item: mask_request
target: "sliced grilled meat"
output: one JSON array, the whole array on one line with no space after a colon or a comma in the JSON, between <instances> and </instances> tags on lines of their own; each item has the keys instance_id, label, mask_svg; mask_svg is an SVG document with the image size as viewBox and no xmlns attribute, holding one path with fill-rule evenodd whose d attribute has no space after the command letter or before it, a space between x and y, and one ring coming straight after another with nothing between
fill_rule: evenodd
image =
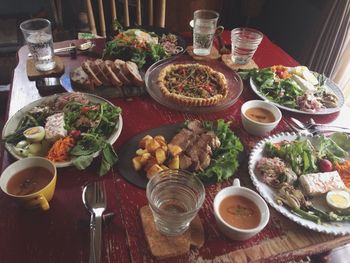
<instances>
[{"instance_id":1,"label":"sliced grilled meat","mask_svg":"<svg viewBox=\"0 0 350 263\"><path fill-rule=\"evenodd\" d=\"M206 131L202 126L202 125L201 121L197 120L193 120L193 121L188 122L187 126L189 130L193 131L194 133L199 134L204 133Z\"/></svg>"},{"instance_id":2,"label":"sliced grilled meat","mask_svg":"<svg viewBox=\"0 0 350 263\"><path fill-rule=\"evenodd\" d=\"M172 139L170 143L170 144L177 145L184 151L188 148L188 146L192 143L195 136L195 135L193 132L193 131L186 129L188 128L184 128L180 130L180 132L175 135Z\"/></svg>"}]
</instances>

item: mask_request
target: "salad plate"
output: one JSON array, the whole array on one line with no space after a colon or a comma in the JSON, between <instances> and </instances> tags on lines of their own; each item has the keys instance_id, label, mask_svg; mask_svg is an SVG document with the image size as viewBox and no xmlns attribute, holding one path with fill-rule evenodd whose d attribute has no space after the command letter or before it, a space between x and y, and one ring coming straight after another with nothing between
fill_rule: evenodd
<instances>
[{"instance_id":1,"label":"salad plate","mask_svg":"<svg viewBox=\"0 0 350 263\"><path fill-rule=\"evenodd\" d=\"M171 32L165 28L163 28L152 26L143 26L141 27L130 27L123 29L121 28L113 38L112 40L107 42L103 54L103 59L115 59L130 60L136 63L140 69L146 69L151 65L159 60L169 57L184 53L187 47L187 43L179 34Z\"/></svg>"},{"instance_id":2,"label":"salad plate","mask_svg":"<svg viewBox=\"0 0 350 263\"><path fill-rule=\"evenodd\" d=\"M193 113L205 113L214 112L226 109L232 106L239 98L243 90L243 84L239 75L224 64L218 61L202 61L194 60L191 56L185 55L178 56L156 62L148 69L145 75L146 90L147 90L151 97L164 106L174 110ZM171 64L199 64L208 66L224 75L227 81L228 92L227 96L216 104L211 106L201 106L181 105L175 101L168 98L160 91L160 84L158 80L159 75L162 69Z\"/></svg>"},{"instance_id":3,"label":"salad plate","mask_svg":"<svg viewBox=\"0 0 350 263\"><path fill-rule=\"evenodd\" d=\"M2 133L2 137L3 139L14 132L23 118L26 114L28 112L34 108L42 105L56 100L56 98L65 94L71 94L69 93L60 93L62 94L57 94L50 96L42 98L31 103L21 109L17 112L8 120L4 126ZM123 125L123 120L121 114L119 114L119 119L114 129L109 137L105 142L112 144L117 140L120 135ZM107 103L114 106L112 103L105 99L98 96L92 94L82 93L86 99L93 103L99 104L100 103ZM17 153L15 150L15 144L5 143L5 147L12 156L17 159L21 159L25 158ZM64 161L60 162L55 162L55 166L59 168L64 167L72 166L73 165L72 161ZM96 157L100 154L97 152L93 155Z\"/></svg>"},{"instance_id":4,"label":"salad plate","mask_svg":"<svg viewBox=\"0 0 350 263\"><path fill-rule=\"evenodd\" d=\"M340 111L340 110L343 105L345 101L344 96L342 92L338 86L331 80L328 78L325 79L324 84L326 90L332 93L336 96L337 100L337 106L332 108L322 108L318 110L314 111L308 111L296 108L289 107L286 105L281 105L283 104L277 102L270 98L267 98L260 90L260 86L254 81L253 77L250 77L250 85L254 93L260 97L262 99L270 102L280 108L288 111L302 114L317 115L322 115L334 113ZM317 76L320 74L315 73L311 73ZM293 95L294 98L297 95Z\"/></svg>"},{"instance_id":5,"label":"salad plate","mask_svg":"<svg viewBox=\"0 0 350 263\"><path fill-rule=\"evenodd\" d=\"M336 235L343 235L350 234L350 222L335 222L331 223L327 222L322 223L318 223L302 218L285 205L279 204L276 200L277 192L279 191L263 182L261 175L256 167L259 160L263 157L264 147L267 142L271 142L272 144L284 141L294 141L298 138L305 138L314 143L318 136L307 136L295 133L281 133L279 134L273 135L260 141L252 150L249 159L249 173L253 183L259 193L273 208L286 217L300 225L309 229L319 232ZM312 205L321 210L328 210L327 204L322 196L315 196L312 200Z\"/></svg>"}]
</instances>

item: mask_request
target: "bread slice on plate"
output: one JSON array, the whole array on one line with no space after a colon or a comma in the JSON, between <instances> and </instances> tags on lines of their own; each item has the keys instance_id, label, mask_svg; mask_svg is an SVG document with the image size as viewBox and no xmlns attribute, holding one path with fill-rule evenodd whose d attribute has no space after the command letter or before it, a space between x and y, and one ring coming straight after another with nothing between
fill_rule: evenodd
<instances>
[{"instance_id":1,"label":"bread slice on plate","mask_svg":"<svg viewBox=\"0 0 350 263\"><path fill-rule=\"evenodd\" d=\"M96 66L93 61L89 60L82 62L81 66L85 73L90 77L92 82L93 82L95 87L101 86L103 84L101 80L99 78L95 73L95 71L91 68Z\"/></svg>"},{"instance_id":2,"label":"bread slice on plate","mask_svg":"<svg viewBox=\"0 0 350 263\"><path fill-rule=\"evenodd\" d=\"M113 70L114 65L113 61L107 60L105 61L104 62L104 70L106 71L107 75L113 86L119 87L123 86L123 83L118 77Z\"/></svg>"},{"instance_id":3,"label":"bread slice on plate","mask_svg":"<svg viewBox=\"0 0 350 263\"><path fill-rule=\"evenodd\" d=\"M95 87L93 82L91 78L89 76L83 69L82 67L80 67L73 69L70 73L70 79L73 86L77 88L84 89L94 90Z\"/></svg>"},{"instance_id":4,"label":"bread slice on plate","mask_svg":"<svg viewBox=\"0 0 350 263\"><path fill-rule=\"evenodd\" d=\"M123 68L126 76L133 84L139 87L145 86L144 85L144 81L141 76L137 66L136 63L130 61L126 61L124 65L124 68Z\"/></svg>"}]
</instances>

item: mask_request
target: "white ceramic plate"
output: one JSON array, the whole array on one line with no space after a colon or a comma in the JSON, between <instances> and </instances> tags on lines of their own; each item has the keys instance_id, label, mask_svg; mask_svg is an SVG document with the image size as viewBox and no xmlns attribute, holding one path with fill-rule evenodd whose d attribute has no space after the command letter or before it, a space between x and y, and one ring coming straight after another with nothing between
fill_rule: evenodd
<instances>
[{"instance_id":1,"label":"white ceramic plate","mask_svg":"<svg viewBox=\"0 0 350 263\"><path fill-rule=\"evenodd\" d=\"M303 114L316 115L322 115L334 113L340 111L340 110L343 105L345 101L344 96L341 90L340 89L334 82L327 78L326 80L326 84L327 88L331 91L337 96L338 100L338 106L335 108L331 108L321 109L320 111L314 112L308 112L297 109L290 108L286 106L284 106L269 100L259 91L259 86L254 82L252 78L250 78L250 85L252 89L258 96L264 100L269 101L273 104L282 109L289 111Z\"/></svg>"},{"instance_id":2,"label":"white ceramic plate","mask_svg":"<svg viewBox=\"0 0 350 263\"><path fill-rule=\"evenodd\" d=\"M64 94L57 94L47 97L40 99L29 104L21 109L12 116L6 123L3 129L2 138L4 138L8 135L14 132L25 113L37 106L41 105L45 102L53 101L59 96ZM116 141L120 134L123 126L123 121L121 115L119 115L119 120L113 132L107 141L112 144ZM114 106L111 102L100 97L95 95L83 93L86 98L93 103L97 103L106 102ZM14 145L6 143L5 146L6 148L13 157L17 159L21 159L26 158L17 154L14 150ZM66 167L72 165L72 161L65 162L55 162L56 167ZM94 157L97 157L99 155L99 151L95 153Z\"/></svg>"},{"instance_id":3,"label":"white ceramic plate","mask_svg":"<svg viewBox=\"0 0 350 263\"><path fill-rule=\"evenodd\" d=\"M336 235L343 235L350 234L350 222L344 222L317 224L311 221L304 219L293 213L291 211L287 206L276 204L275 198L277 191L260 180L260 176L255 167L258 160L260 160L263 156L263 152L264 146L266 142L270 141L274 143L280 142L284 140L291 141L295 140L302 135L294 133L281 133L279 134L273 135L260 141L253 149L250 155L249 162L249 172L254 185L260 194L272 207L285 216L291 220L309 229L319 232ZM325 200L325 196L319 196L321 197L311 199L316 208L317 207L321 209L328 209ZM306 136L311 140L315 137L310 136Z\"/></svg>"}]
</instances>

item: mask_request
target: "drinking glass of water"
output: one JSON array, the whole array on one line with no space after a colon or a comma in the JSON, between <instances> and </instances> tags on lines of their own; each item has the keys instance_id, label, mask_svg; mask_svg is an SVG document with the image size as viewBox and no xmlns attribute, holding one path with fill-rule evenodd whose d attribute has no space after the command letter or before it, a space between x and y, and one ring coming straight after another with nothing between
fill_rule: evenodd
<instances>
[{"instance_id":1,"label":"drinking glass of water","mask_svg":"<svg viewBox=\"0 0 350 263\"><path fill-rule=\"evenodd\" d=\"M172 170L165 170L153 176L149 181L146 188L146 193L153 215L156 228L162 233L166 235L173 236L179 235L185 232L196 215L203 203L205 198L205 191L202 182L194 175L182 170Z\"/></svg>"},{"instance_id":2,"label":"drinking glass of water","mask_svg":"<svg viewBox=\"0 0 350 263\"><path fill-rule=\"evenodd\" d=\"M253 56L262 40L263 34L257 30L249 28L236 28L231 31L232 60L235 64L247 64Z\"/></svg>"},{"instance_id":3,"label":"drinking glass of water","mask_svg":"<svg viewBox=\"0 0 350 263\"><path fill-rule=\"evenodd\" d=\"M53 42L51 29L51 25L50 21L42 18L37 18L24 21L20 25L20 29L21 29L29 49L29 51L32 55L36 69L40 71L48 71L54 69L56 65L54 59Z\"/></svg>"},{"instance_id":4,"label":"drinking glass of water","mask_svg":"<svg viewBox=\"0 0 350 263\"><path fill-rule=\"evenodd\" d=\"M219 15L217 12L210 10L198 10L194 12L194 17L193 40L193 51L195 55L204 56L209 55L212 47L213 39L215 32Z\"/></svg>"}]
</instances>

